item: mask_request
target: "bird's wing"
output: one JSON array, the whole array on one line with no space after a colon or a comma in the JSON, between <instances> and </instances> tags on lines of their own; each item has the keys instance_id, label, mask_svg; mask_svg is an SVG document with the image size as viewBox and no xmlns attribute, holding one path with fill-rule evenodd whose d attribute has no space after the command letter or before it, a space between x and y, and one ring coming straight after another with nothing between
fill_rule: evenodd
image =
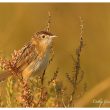
<instances>
[{"instance_id":1,"label":"bird's wing","mask_svg":"<svg viewBox=\"0 0 110 110\"><path fill-rule=\"evenodd\" d=\"M16 56L15 61L16 59L15 63L15 66L18 72L22 72L31 62L37 58L37 54L35 50L35 46L30 43L29 43L22 48L23 49L18 50L18 56Z\"/></svg>"}]
</instances>

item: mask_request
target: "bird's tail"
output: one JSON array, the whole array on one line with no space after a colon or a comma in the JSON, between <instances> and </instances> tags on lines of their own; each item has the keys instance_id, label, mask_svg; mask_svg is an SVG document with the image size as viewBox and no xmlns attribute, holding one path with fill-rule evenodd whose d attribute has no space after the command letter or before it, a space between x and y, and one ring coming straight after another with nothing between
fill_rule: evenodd
<instances>
[{"instance_id":1,"label":"bird's tail","mask_svg":"<svg viewBox=\"0 0 110 110\"><path fill-rule=\"evenodd\" d=\"M9 72L5 71L1 73L0 74L0 82L6 80L9 76L13 75Z\"/></svg>"}]
</instances>

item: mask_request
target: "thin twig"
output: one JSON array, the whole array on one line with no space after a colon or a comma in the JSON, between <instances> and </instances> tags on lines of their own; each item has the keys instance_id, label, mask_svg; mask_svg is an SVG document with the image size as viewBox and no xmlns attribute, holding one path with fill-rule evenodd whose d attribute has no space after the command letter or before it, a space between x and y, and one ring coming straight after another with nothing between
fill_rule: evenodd
<instances>
[{"instance_id":1,"label":"thin twig","mask_svg":"<svg viewBox=\"0 0 110 110\"><path fill-rule=\"evenodd\" d=\"M80 72L80 68L81 70L80 65L80 59L81 53L83 46L83 30L84 26L83 25L83 21L81 17L80 18L80 42L79 46L76 50L76 59L73 58L74 64L75 62L74 67L74 72L73 70L74 74L72 79L69 77L67 78L71 81L70 82L72 81L73 89L72 93L70 97L70 100L68 104L68 108L72 103L73 105L71 106L74 106L73 102L73 98L76 93L77 87L78 81L79 83L78 79ZM81 79L82 81L82 78Z\"/></svg>"},{"instance_id":2,"label":"thin twig","mask_svg":"<svg viewBox=\"0 0 110 110\"><path fill-rule=\"evenodd\" d=\"M62 101L63 107L67 108L66 107L66 105L63 98L64 94L64 90L61 91L62 95L61 99Z\"/></svg>"},{"instance_id":3,"label":"thin twig","mask_svg":"<svg viewBox=\"0 0 110 110\"><path fill-rule=\"evenodd\" d=\"M48 20L47 24L46 31L50 31L50 27L51 19L51 15L49 11L48 14Z\"/></svg>"}]
</instances>

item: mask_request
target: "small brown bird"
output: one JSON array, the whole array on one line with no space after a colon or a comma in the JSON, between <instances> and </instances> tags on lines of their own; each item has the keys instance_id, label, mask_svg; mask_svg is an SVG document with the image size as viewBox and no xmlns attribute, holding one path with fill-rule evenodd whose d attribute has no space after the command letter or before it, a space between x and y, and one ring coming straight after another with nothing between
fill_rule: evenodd
<instances>
[{"instance_id":1,"label":"small brown bird","mask_svg":"<svg viewBox=\"0 0 110 110\"><path fill-rule=\"evenodd\" d=\"M10 60L2 59L1 57L0 61L1 67L4 71L1 75L0 73L0 81L3 81L4 80L11 75L15 74L19 74L21 73L23 77L24 80L28 80L31 75L36 73L37 74L42 74L46 68L49 62L51 50L53 42L53 39L58 36L56 36L51 33L47 31L42 31L35 33L32 37L31 41L27 43L24 47L17 51L14 51L13 55L12 53L12 59Z\"/></svg>"}]
</instances>

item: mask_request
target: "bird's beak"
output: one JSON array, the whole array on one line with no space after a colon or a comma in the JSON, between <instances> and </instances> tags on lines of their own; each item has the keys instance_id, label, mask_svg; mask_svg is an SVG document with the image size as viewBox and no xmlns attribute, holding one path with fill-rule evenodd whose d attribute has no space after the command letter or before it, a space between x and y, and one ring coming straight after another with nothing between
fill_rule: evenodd
<instances>
[{"instance_id":1,"label":"bird's beak","mask_svg":"<svg viewBox=\"0 0 110 110\"><path fill-rule=\"evenodd\" d=\"M54 35L50 37L54 38L59 36Z\"/></svg>"}]
</instances>

